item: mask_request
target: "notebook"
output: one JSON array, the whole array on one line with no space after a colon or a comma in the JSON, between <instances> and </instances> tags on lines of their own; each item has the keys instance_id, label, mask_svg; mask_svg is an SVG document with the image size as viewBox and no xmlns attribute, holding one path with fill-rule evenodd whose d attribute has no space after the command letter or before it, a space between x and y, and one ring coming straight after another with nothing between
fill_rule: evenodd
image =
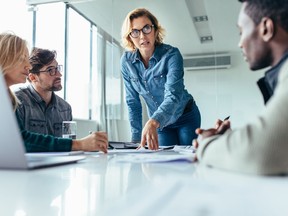
<instances>
[{"instance_id":1,"label":"notebook","mask_svg":"<svg viewBox=\"0 0 288 216\"><path fill-rule=\"evenodd\" d=\"M74 163L85 158L85 155L70 156L36 157L26 155L25 147L22 138L18 125L15 114L14 114L11 102L7 89L5 81L1 70L0 73L0 99L1 103L0 116L0 169L32 169L45 167L66 164L70 163Z\"/></svg>"},{"instance_id":2,"label":"notebook","mask_svg":"<svg viewBox=\"0 0 288 216\"><path fill-rule=\"evenodd\" d=\"M139 144L140 143L126 142L110 141L109 142L109 146L114 149L134 149L138 148Z\"/></svg>"}]
</instances>

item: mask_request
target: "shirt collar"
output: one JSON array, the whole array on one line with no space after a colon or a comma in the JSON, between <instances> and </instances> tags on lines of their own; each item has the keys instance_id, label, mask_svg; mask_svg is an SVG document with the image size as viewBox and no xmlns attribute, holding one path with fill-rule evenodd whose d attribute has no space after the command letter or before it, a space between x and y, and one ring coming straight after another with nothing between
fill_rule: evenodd
<instances>
[{"instance_id":1,"label":"shirt collar","mask_svg":"<svg viewBox=\"0 0 288 216\"><path fill-rule=\"evenodd\" d=\"M279 62L274 66L267 71L266 71L265 75L271 73L271 71L279 70L282 66L282 65L288 57L288 51L286 52L285 53Z\"/></svg>"},{"instance_id":2,"label":"shirt collar","mask_svg":"<svg viewBox=\"0 0 288 216\"><path fill-rule=\"evenodd\" d=\"M278 78L280 70L285 61L287 60L288 56L288 52L286 52L283 56L281 60L274 66L265 72L265 76L259 79L257 83L259 87L264 99L264 103L266 104L273 94L278 82Z\"/></svg>"},{"instance_id":3,"label":"shirt collar","mask_svg":"<svg viewBox=\"0 0 288 216\"><path fill-rule=\"evenodd\" d=\"M267 82L268 82L272 89L276 89L275 88L277 84L279 72L283 64L286 60L288 57L288 52L286 52L283 56L281 60L274 66L267 71L265 73L265 78Z\"/></svg>"},{"instance_id":4,"label":"shirt collar","mask_svg":"<svg viewBox=\"0 0 288 216\"><path fill-rule=\"evenodd\" d=\"M163 48L162 44L160 45L155 46L155 49L153 54L150 59L154 59L158 62L160 61L162 54L163 49L162 46ZM139 49L136 49L136 51L134 51L132 55L133 63L136 63L137 61L141 61L141 57Z\"/></svg>"},{"instance_id":5,"label":"shirt collar","mask_svg":"<svg viewBox=\"0 0 288 216\"><path fill-rule=\"evenodd\" d=\"M35 100L39 103L46 103L39 94L34 88L32 84L29 84L28 87ZM54 92L52 92L52 96L51 101L49 105L56 105L57 103L56 97Z\"/></svg>"}]
</instances>

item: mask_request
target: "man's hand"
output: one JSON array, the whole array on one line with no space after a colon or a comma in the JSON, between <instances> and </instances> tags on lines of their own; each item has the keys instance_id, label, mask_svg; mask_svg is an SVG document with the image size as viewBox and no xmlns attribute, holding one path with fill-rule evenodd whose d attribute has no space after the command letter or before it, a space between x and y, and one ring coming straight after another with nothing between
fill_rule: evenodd
<instances>
[{"instance_id":1,"label":"man's hand","mask_svg":"<svg viewBox=\"0 0 288 216\"><path fill-rule=\"evenodd\" d=\"M212 128L205 130L200 128L196 129L195 133L198 134L198 139L194 139L193 141L193 145L196 149L200 146L199 145L198 141L202 141L201 140L215 135L224 134L227 130L231 128L229 120L225 120L223 121L219 119L218 119L215 124L214 128Z\"/></svg>"},{"instance_id":2,"label":"man's hand","mask_svg":"<svg viewBox=\"0 0 288 216\"><path fill-rule=\"evenodd\" d=\"M101 131L99 132L92 132L87 136L81 139L75 140L72 141L72 150L93 151L102 151L105 153L107 153L108 143L108 137L106 132L101 132Z\"/></svg>"}]
</instances>

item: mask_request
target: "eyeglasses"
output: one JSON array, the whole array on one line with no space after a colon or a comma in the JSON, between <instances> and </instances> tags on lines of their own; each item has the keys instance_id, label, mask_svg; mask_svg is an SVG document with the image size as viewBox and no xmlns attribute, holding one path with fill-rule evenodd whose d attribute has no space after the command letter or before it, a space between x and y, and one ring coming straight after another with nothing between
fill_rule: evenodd
<instances>
[{"instance_id":1,"label":"eyeglasses","mask_svg":"<svg viewBox=\"0 0 288 216\"><path fill-rule=\"evenodd\" d=\"M150 25L149 24L145 25L142 29L132 29L130 33L129 34L130 36L134 38L138 38L140 36L140 32L141 30L143 34L147 34L146 35L151 33L152 29L154 26L155 25Z\"/></svg>"},{"instance_id":2,"label":"eyeglasses","mask_svg":"<svg viewBox=\"0 0 288 216\"><path fill-rule=\"evenodd\" d=\"M43 71L38 71L38 73L42 72L46 72L49 73L50 76L55 76L57 72L62 72L62 70L63 66L61 65L59 65L55 67L53 66L52 66L47 69Z\"/></svg>"}]
</instances>

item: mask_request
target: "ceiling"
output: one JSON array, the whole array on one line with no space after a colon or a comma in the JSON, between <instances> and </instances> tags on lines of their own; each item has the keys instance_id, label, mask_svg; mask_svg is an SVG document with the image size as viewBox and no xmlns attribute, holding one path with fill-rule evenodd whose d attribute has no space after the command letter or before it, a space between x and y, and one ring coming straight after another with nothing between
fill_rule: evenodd
<instances>
[{"instance_id":1,"label":"ceiling","mask_svg":"<svg viewBox=\"0 0 288 216\"><path fill-rule=\"evenodd\" d=\"M166 35L164 42L172 45L178 47L184 56L189 55L222 52L241 52L237 45L239 37L238 29L236 24L239 10L241 5L237 0L66 0L89 19L91 20L104 30L113 36L116 40L120 41L120 35L122 23L127 13L136 8L140 7L144 7L150 10L158 19L166 31ZM200 36L212 36L213 41L205 42L201 42ZM54 1L58 0L27 0L28 3ZM204 18L209 20L202 22L193 22L194 19L200 20Z\"/></svg>"}]
</instances>

